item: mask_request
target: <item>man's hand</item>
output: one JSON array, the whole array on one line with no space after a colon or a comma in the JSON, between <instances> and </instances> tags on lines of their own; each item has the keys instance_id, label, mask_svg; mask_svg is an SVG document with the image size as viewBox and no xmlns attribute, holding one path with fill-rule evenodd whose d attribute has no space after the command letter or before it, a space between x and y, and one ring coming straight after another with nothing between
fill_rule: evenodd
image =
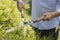
<instances>
[{"instance_id":1,"label":"man's hand","mask_svg":"<svg viewBox=\"0 0 60 40\"><path fill-rule=\"evenodd\" d=\"M23 7L24 10L24 3L22 1L16 0L17 4L17 7L20 12L21 12Z\"/></svg>"},{"instance_id":2,"label":"man's hand","mask_svg":"<svg viewBox=\"0 0 60 40\"><path fill-rule=\"evenodd\" d=\"M44 14L43 14L45 22L46 21L48 21L58 16L60 16L60 13L56 12L48 12Z\"/></svg>"}]
</instances>

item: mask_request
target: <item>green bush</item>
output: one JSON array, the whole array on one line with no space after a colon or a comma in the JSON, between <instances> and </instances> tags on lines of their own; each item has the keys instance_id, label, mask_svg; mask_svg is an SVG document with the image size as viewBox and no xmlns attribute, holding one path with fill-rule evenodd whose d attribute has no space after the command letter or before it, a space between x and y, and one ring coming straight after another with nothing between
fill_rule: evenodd
<instances>
[{"instance_id":1,"label":"green bush","mask_svg":"<svg viewBox=\"0 0 60 40\"><path fill-rule=\"evenodd\" d=\"M14 27L18 25L21 19L20 18L20 14L17 9L16 4L16 2L12 0L0 0L0 30L5 30L10 29L8 28ZM3 29L1 29L1 28L2 28Z\"/></svg>"}]
</instances>

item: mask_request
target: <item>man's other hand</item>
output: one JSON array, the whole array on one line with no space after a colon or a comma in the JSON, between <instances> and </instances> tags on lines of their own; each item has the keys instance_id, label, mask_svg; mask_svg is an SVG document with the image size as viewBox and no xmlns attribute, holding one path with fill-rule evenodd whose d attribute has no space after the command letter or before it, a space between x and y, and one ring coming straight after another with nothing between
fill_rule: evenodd
<instances>
[{"instance_id":1,"label":"man's other hand","mask_svg":"<svg viewBox=\"0 0 60 40\"><path fill-rule=\"evenodd\" d=\"M48 21L60 15L58 12L48 12L43 14L45 22L46 21Z\"/></svg>"}]
</instances>

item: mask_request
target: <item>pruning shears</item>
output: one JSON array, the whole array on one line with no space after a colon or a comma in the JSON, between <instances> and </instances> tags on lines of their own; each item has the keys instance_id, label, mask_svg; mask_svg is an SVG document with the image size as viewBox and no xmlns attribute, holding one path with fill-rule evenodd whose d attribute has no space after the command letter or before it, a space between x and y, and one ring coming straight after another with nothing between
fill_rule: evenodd
<instances>
[{"instance_id":1,"label":"pruning shears","mask_svg":"<svg viewBox=\"0 0 60 40\"><path fill-rule=\"evenodd\" d=\"M35 20L33 20L27 21L24 14L24 9L22 8L21 16L22 20L24 23L25 24L30 24L38 22L42 20L44 20L44 17L46 16L42 16L38 18Z\"/></svg>"},{"instance_id":2,"label":"pruning shears","mask_svg":"<svg viewBox=\"0 0 60 40\"><path fill-rule=\"evenodd\" d=\"M36 20L27 21L24 14L24 9L22 7L21 16L23 22L24 28L24 40L26 36L26 27L27 25L31 25L32 24L40 21L44 19L44 16L41 17L36 19Z\"/></svg>"}]
</instances>

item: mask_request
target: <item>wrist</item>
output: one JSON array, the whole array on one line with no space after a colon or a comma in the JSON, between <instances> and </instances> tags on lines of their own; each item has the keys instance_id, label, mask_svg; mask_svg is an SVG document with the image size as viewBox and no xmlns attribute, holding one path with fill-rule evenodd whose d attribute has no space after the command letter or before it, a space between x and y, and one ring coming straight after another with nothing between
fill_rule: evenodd
<instances>
[{"instance_id":1,"label":"wrist","mask_svg":"<svg viewBox=\"0 0 60 40\"><path fill-rule=\"evenodd\" d=\"M60 13L55 11L55 13L54 11L52 15L55 17L56 17L60 16Z\"/></svg>"}]
</instances>

